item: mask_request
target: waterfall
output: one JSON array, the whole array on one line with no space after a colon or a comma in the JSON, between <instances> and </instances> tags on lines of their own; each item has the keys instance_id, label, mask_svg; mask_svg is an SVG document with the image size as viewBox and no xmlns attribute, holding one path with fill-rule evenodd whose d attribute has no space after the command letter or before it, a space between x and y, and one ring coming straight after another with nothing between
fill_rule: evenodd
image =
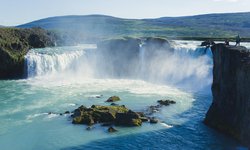
<instances>
[{"instance_id":1,"label":"waterfall","mask_svg":"<svg viewBox=\"0 0 250 150\"><path fill-rule=\"evenodd\" d=\"M53 74L64 73L77 70L78 69L77 67L84 64L82 64L84 60L86 60L84 47L62 47L60 48L54 48L34 49L30 50L29 52L25 57L26 66L27 74L28 78L40 76L53 75Z\"/></svg>"},{"instance_id":2,"label":"waterfall","mask_svg":"<svg viewBox=\"0 0 250 150\"><path fill-rule=\"evenodd\" d=\"M140 44L139 54L140 66L140 71L141 73L140 75L143 79L145 75L144 76L145 68L145 49L143 45L144 44Z\"/></svg>"},{"instance_id":3,"label":"waterfall","mask_svg":"<svg viewBox=\"0 0 250 150\"><path fill-rule=\"evenodd\" d=\"M189 88L195 88L199 89L207 86L211 87L212 77L212 58L211 49L197 46L199 42L193 43L187 43L180 41L176 41L172 46L175 51L171 53L167 50L156 50L151 51L145 48L141 43L137 58L138 59L129 60L125 60L122 54L116 55L111 51L107 51L103 52L94 48L87 50L86 46L74 47L48 48L31 50L25 57L27 69L28 78L44 76L47 77L52 76L57 77L58 75L62 76L66 76L66 78L76 78L78 79L83 77L98 78L120 78L139 79L151 82ZM130 59L130 57L126 57L126 59Z\"/></svg>"}]
</instances>

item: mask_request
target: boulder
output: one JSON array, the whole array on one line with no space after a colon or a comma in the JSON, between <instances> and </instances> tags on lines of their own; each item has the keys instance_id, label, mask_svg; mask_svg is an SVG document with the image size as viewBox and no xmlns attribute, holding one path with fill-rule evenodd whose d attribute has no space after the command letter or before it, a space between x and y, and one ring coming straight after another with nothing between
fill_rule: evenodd
<instances>
[{"instance_id":1,"label":"boulder","mask_svg":"<svg viewBox=\"0 0 250 150\"><path fill-rule=\"evenodd\" d=\"M147 110L146 109L147 115L152 115L154 113L159 112L160 109L162 105L157 105L155 106L149 106Z\"/></svg>"},{"instance_id":2,"label":"boulder","mask_svg":"<svg viewBox=\"0 0 250 150\"><path fill-rule=\"evenodd\" d=\"M114 128L112 127L109 127L108 130L109 133L116 132L118 131Z\"/></svg>"},{"instance_id":3,"label":"boulder","mask_svg":"<svg viewBox=\"0 0 250 150\"><path fill-rule=\"evenodd\" d=\"M117 96L113 96L109 97L106 101L107 102L113 102L120 101L120 98Z\"/></svg>"},{"instance_id":4,"label":"boulder","mask_svg":"<svg viewBox=\"0 0 250 150\"><path fill-rule=\"evenodd\" d=\"M85 129L89 131L93 129L93 126L89 126Z\"/></svg>"},{"instance_id":5,"label":"boulder","mask_svg":"<svg viewBox=\"0 0 250 150\"><path fill-rule=\"evenodd\" d=\"M70 112L69 111L65 111L64 115L65 114L70 114Z\"/></svg>"},{"instance_id":6,"label":"boulder","mask_svg":"<svg viewBox=\"0 0 250 150\"><path fill-rule=\"evenodd\" d=\"M154 124L158 123L159 120L154 117L153 117L151 118L150 119L150 123Z\"/></svg>"},{"instance_id":7,"label":"boulder","mask_svg":"<svg viewBox=\"0 0 250 150\"><path fill-rule=\"evenodd\" d=\"M109 104L112 106L118 106L118 104L114 103Z\"/></svg>"}]
</instances>

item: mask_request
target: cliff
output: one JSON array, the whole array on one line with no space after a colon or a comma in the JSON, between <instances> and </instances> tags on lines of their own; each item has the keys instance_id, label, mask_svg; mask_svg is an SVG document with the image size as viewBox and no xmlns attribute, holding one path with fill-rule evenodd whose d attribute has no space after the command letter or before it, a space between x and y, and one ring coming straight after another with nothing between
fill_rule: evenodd
<instances>
[{"instance_id":1,"label":"cliff","mask_svg":"<svg viewBox=\"0 0 250 150\"><path fill-rule=\"evenodd\" d=\"M30 48L41 48L55 45L55 35L52 33L47 31L40 28L23 29L11 28L0 28L0 79L16 79L25 77L24 63L25 63L24 57Z\"/></svg>"},{"instance_id":2,"label":"cliff","mask_svg":"<svg viewBox=\"0 0 250 150\"><path fill-rule=\"evenodd\" d=\"M241 47L227 46L223 44L217 44L212 47L213 59L214 63L213 74L213 83L212 85L213 101L208 112L204 121L205 124L235 138L244 144L250 146L250 94L249 90L250 86L250 52L245 47Z\"/></svg>"}]
</instances>

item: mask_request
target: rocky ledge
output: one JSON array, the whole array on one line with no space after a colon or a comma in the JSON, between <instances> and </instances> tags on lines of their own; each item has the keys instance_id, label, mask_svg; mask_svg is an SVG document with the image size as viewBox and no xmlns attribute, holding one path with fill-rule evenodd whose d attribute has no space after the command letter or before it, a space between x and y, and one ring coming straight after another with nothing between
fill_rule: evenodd
<instances>
[{"instance_id":1,"label":"rocky ledge","mask_svg":"<svg viewBox=\"0 0 250 150\"><path fill-rule=\"evenodd\" d=\"M244 47L227 46L224 44L217 44L212 47L213 59L214 63L213 74L213 82L212 86L213 100L212 104L208 112L207 112L205 120L204 119L205 124L218 130L235 138L244 144L250 147L250 91L249 93L250 85L250 54L249 50Z\"/></svg>"}]
</instances>

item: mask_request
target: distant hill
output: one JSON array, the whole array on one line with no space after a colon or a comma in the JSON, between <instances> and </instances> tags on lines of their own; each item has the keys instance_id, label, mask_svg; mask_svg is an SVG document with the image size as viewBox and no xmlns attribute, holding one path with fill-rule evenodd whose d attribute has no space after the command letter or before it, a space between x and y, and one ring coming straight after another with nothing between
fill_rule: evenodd
<instances>
[{"instance_id":1,"label":"distant hill","mask_svg":"<svg viewBox=\"0 0 250 150\"><path fill-rule=\"evenodd\" d=\"M83 39L110 38L124 36L154 36L177 37L233 37L238 34L244 37L250 37L250 12L245 13L237 13L215 14L199 15L195 16L177 17L166 17L154 19L125 19L108 16L98 15L76 16L69 16L53 17L39 20L18 26L19 28L41 27L49 30L53 30L57 32L63 32L65 37L69 37L69 39L73 37L81 40Z\"/></svg>"}]
</instances>

